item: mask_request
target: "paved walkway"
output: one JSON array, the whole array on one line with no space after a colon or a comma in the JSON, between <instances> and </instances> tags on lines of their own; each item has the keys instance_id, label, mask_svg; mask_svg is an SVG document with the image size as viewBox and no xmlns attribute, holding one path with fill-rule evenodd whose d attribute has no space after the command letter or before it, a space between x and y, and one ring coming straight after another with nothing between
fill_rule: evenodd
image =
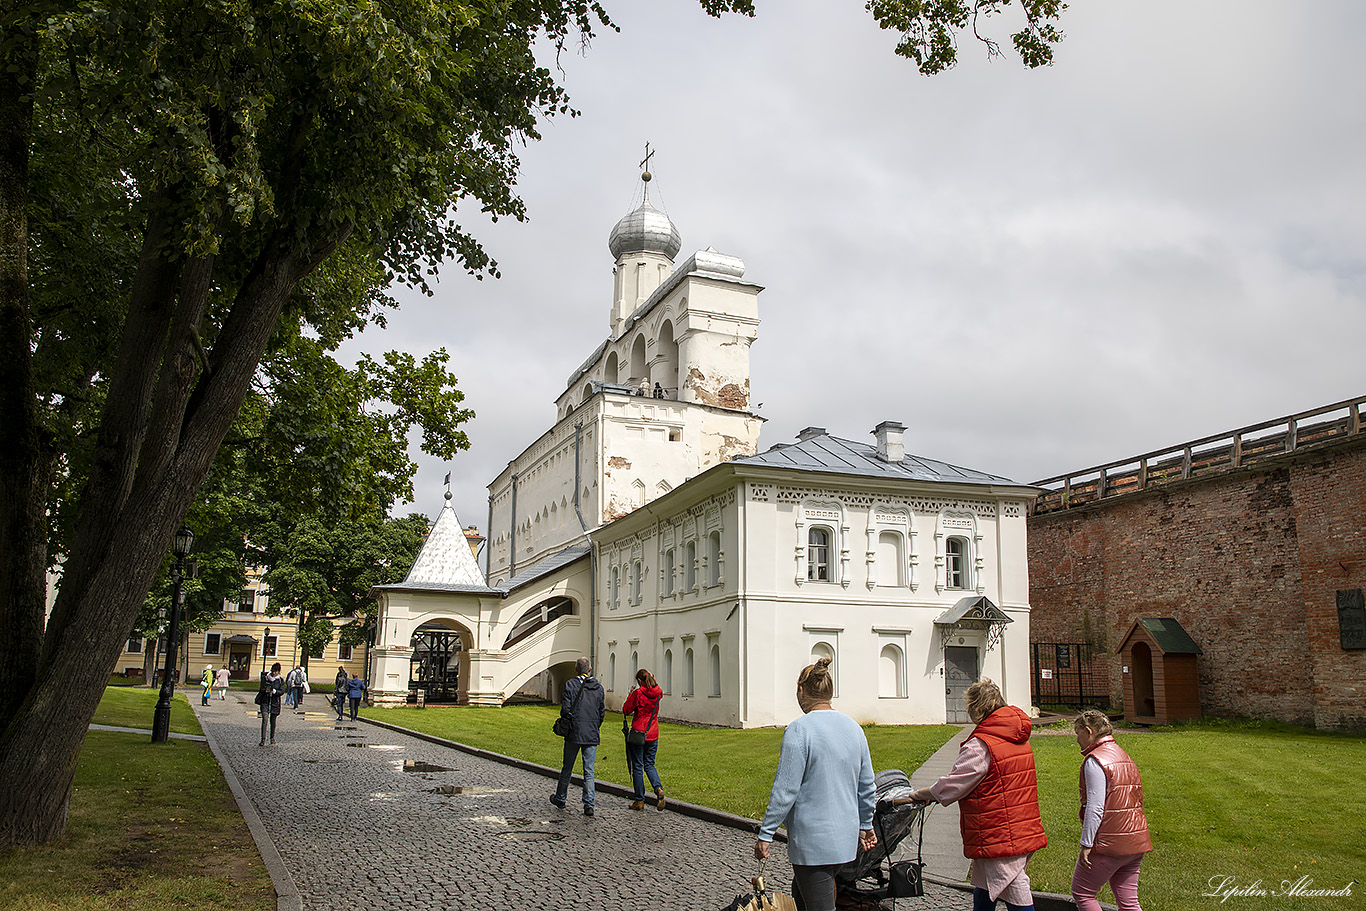
<instances>
[{"instance_id":1,"label":"paved walkway","mask_svg":"<svg viewBox=\"0 0 1366 911\"><path fill-rule=\"evenodd\" d=\"M304 714L282 713L275 746L258 747L260 726L250 694L229 692L229 699L194 708L257 837L280 894L280 907L322 911L337 909L441 909L596 911L648 909L719 910L747 889L755 868L752 833L674 812L629 812L626 799L598 792L598 816L582 817L575 792L566 812L547 803L554 782L543 775L362 722L339 724L318 697ZM972 904L968 894L930 884L925 898L896 900L897 911L966 911ZM786 892L791 874L783 844L777 842L767 870L768 881Z\"/></svg>"}]
</instances>

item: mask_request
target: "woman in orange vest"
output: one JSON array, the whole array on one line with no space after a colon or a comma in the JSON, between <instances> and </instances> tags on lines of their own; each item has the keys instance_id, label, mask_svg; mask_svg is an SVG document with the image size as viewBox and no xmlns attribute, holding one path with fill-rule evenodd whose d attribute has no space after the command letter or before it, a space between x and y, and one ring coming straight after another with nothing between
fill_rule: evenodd
<instances>
[{"instance_id":1,"label":"woman in orange vest","mask_svg":"<svg viewBox=\"0 0 1366 911\"><path fill-rule=\"evenodd\" d=\"M1012 911L1033 911L1033 898L1026 866L1031 854L1048 844L1040 816L1034 756L1028 741L1032 728L1029 717L1016 706L1007 705L998 687L985 677L965 691L966 709L976 726L964 743L950 772L928 788L917 789L911 796L920 802L934 801L944 805L958 802L964 854L971 859L971 879L974 890L974 911L994 911L998 898Z\"/></svg>"},{"instance_id":2,"label":"woman in orange vest","mask_svg":"<svg viewBox=\"0 0 1366 911\"><path fill-rule=\"evenodd\" d=\"M1137 894L1139 870L1143 855L1153 849L1142 804L1142 784L1136 765L1113 738L1113 727L1105 713L1088 709L1073 722L1077 741L1084 757L1079 778L1082 829L1080 854L1073 875L1071 890L1079 911L1101 911L1096 895L1104 884L1110 885L1120 911L1141 911Z\"/></svg>"}]
</instances>

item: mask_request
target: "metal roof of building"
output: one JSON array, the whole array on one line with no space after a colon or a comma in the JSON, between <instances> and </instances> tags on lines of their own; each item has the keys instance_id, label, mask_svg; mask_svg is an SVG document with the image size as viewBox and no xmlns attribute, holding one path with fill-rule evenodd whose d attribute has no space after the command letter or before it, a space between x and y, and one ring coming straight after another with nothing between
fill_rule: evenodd
<instances>
[{"instance_id":1,"label":"metal roof of building","mask_svg":"<svg viewBox=\"0 0 1366 911\"><path fill-rule=\"evenodd\" d=\"M733 460L738 463L883 478L987 485L998 484L1017 485L1012 479L909 454L899 462L888 462L880 459L874 446L831 436L820 428L809 428L799 436L799 441L792 444L778 444L762 453Z\"/></svg>"},{"instance_id":2,"label":"metal roof of building","mask_svg":"<svg viewBox=\"0 0 1366 911\"><path fill-rule=\"evenodd\" d=\"M587 542L569 546L547 557L536 564L523 570L497 588L501 593L508 593L547 575L590 554L591 546Z\"/></svg>"}]
</instances>

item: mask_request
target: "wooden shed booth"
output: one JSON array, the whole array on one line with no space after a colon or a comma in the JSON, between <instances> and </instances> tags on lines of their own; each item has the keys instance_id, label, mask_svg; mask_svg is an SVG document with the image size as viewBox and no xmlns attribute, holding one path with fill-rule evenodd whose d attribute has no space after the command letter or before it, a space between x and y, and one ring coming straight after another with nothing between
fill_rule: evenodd
<instances>
[{"instance_id":1,"label":"wooden shed booth","mask_svg":"<svg viewBox=\"0 0 1366 911\"><path fill-rule=\"evenodd\" d=\"M1139 618L1133 625L1122 641L1119 652L1122 661L1125 715L1128 720L1146 724L1164 724L1201 717L1197 660L1202 651L1177 620L1170 618Z\"/></svg>"}]
</instances>

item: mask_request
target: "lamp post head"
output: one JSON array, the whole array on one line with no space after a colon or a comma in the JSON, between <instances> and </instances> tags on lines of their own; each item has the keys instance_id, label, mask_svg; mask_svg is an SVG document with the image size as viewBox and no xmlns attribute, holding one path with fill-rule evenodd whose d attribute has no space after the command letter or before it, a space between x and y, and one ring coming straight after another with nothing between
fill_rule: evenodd
<instances>
[{"instance_id":1,"label":"lamp post head","mask_svg":"<svg viewBox=\"0 0 1366 911\"><path fill-rule=\"evenodd\" d=\"M173 552L177 558L184 558L191 550L195 536L193 531L187 525L183 525L175 534L173 538Z\"/></svg>"}]
</instances>

